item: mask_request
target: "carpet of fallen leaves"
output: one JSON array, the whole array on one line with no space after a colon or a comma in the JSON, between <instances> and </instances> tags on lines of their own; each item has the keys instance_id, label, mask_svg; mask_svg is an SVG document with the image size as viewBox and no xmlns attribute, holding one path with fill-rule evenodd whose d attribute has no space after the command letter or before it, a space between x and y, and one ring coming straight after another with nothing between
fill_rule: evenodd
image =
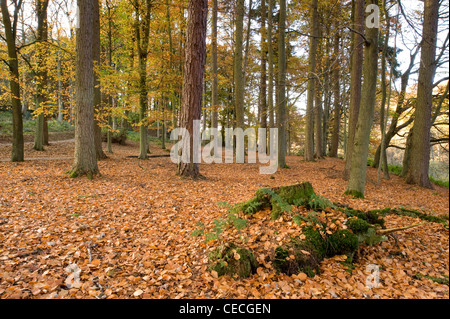
<instances>
[{"instance_id":1,"label":"carpet of fallen leaves","mask_svg":"<svg viewBox=\"0 0 450 319\"><path fill-rule=\"evenodd\" d=\"M225 276L217 278L208 270L208 252L220 244L218 240L206 244L203 237L191 237L199 221L211 228L213 219L226 216L227 211L216 204L222 201L236 203L250 199L258 188L286 185L302 181L310 181L317 193L333 201L363 210L401 206L422 210L430 214L440 215L449 213L449 190L438 187L431 191L406 184L398 176L376 185L376 171L369 168L366 199L358 200L343 195L347 184L341 179L343 160L326 159L311 163L302 162L300 157L287 157L289 167L272 176L259 174L259 164L227 164L201 165L201 172L207 179L197 181L185 180L175 176L175 165L167 158L153 158L148 161L139 161L129 156L138 154L137 145L114 146L115 153L99 163L102 176L90 181L86 178L70 179L65 173L72 164L73 140L51 144L44 153L32 151L32 144L26 144L26 157L33 159L22 163L8 163L10 146L0 144L0 259L0 298L293 298L449 298L449 287L418 275L423 275L442 278L449 275L449 234L444 225L433 223L398 233L398 248L393 240L362 249L351 275L342 263L342 255L321 262L321 273L314 278L305 278L304 274L289 276L277 273L268 259L278 245L298 233L299 229L290 216L271 222L268 211L261 211L248 219L249 226L239 233L234 229L227 229L220 240L233 241L252 249L260 265L255 274L245 280ZM388 229L422 222L411 217L390 215L386 219ZM378 265L380 280L378 287L370 289L365 285L370 272L369 265ZM168 154L155 146L151 146L152 154ZM78 268L79 284L73 280L75 264ZM244 236L246 243L240 241Z\"/></svg>"}]
</instances>

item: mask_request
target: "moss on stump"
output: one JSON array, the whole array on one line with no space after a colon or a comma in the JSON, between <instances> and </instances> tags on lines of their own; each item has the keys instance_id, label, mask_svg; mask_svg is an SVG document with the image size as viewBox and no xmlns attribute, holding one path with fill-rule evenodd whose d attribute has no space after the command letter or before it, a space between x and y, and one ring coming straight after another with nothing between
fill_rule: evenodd
<instances>
[{"instance_id":1,"label":"moss on stump","mask_svg":"<svg viewBox=\"0 0 450 319\"><path fill-rule=\"evenodd\" d=\"M258 266L256 259L251 251L245 248L239 247L232 243L229 243L217 248L211 252L210 257L211 263L208 270L212 271L213 270L217 272L218 276L229 275L237 275L241 278L246 278L255 273Z\"/></svg>"},{"instance_id":2,"label":"moss on stump","mask_svg":"<svg viewBox=\"0 0 450 319\"><path fill-rule=\"evenodd\" d=\"M311 277L313 277L319 273L319 266L324 256L324 252L322 249L324 241L319 232L318 232L309 227L308 231L304 232L306 236L306 240L301 240L297 238L292 239L290 243L277 247L275 251L275 255L272 261L275 269L279 272L289 275L296 274L302 272Z\"/></svg>"},{"instance_id":3,"label":"moss on stump","mask_svg":"<svg viewBox=\"0 0 450 319\"><path fill-rule=\"evenodd\" d=\"M242 212L246 214L251 215L265 208L271 208L272 212L271 215L272 219L277 219L282 212L286 210L288 205L301 205L307 203L315 193L311 183L307 182L303 182L298 184L273 188L266 188L258 189L254 197L251 199L245 202L237 204L231 211L235 213Z\"/></svg>"},{"instance_id":4,"label":"moss on stump","mask_svg":"<svg viewBox=\"0 0 450 319\"><path fill-rule=\"evenodd\" d=\"M290 243L277 247L274 254L273 263L274 267L280 272L290 275L302 272L306 274L310 277L314 277L319 271L320 262L325 258L329 258L338 255L346 255L351 259L359 247L359 241L357 236L348 230L339 230L329 235L322 237L321 233L311 227L305 227L302 232L306 239L300 240L299 237L292 239Z\"/></svg>"},{"instance_id":5,"label":"moss on stump","mask_svg":"<svg viewBox=\"0 0 450 319\"><path fill-rule=\"evenodd\" d=\"M351 256L355 253L359 246L359 241L357 236L350 231L346 229L342 229L335 232L328 236L327 237L325 242L326 244L326 253L327 257L332 257L338 255L344 255Z\"/></svg>"}]
</instances>

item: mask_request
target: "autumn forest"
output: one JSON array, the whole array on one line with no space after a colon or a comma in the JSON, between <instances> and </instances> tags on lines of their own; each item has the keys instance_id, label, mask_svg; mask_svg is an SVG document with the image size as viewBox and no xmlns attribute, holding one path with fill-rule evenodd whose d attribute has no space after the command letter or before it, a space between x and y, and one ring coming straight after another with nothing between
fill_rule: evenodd
<instances>
[{"instance_id":1,"label":"autumn forest","mask_svg":"<svg viewBox=\"0 0 450 319\"><path fill-rule=\"evenodd\" d=\"M449 299L449 0L0 0L0 299L247 299L247 306L216 308L221 313L271 314L270 303L256 307L248 300L293 299ZM207 314L209 308L181 306L172 308L174 314Z\"/></svg>"}]
</instances>

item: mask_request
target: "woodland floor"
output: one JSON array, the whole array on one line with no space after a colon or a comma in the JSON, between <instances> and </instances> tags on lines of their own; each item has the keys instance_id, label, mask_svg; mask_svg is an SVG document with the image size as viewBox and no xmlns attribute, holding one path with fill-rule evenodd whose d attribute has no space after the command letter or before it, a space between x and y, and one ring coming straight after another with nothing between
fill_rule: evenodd
<instances>
[{"instance_id":1,"label":"woodland floor","mask_svg":"<svg viewBox=\"0 0 450 319\"><path fill-rule=\"evenodd\" d=\"M222 234L222 240L238 242L241 234L248 239L246 246L252 249L260 264L257 273L246 279L237 279L227 276L216 278L207 270L209 251L220 244L217 240L206 244L203 238L190 236L199 221L211 228L213 219L225 216L227 211L216 204L221 201L236 203L250 199L259 187L288 185L300 181L311 181L316 193L356 209L366 210L379 208L404 206L435 215L449 214L449 190L436 186L433 191L408 185L397 176L376 185L376 170L368 169L366 199L359 200L343 195L347 184L340 178L344 164L342 160L329 158L312 163L302 162L301 157L287 157L289 168L279 171L273 177L259 174L259 164L227 164L201 165L201 172L207 179L198 181L184 180L175 175L175 165L167 158L153 158L146 162L127 157L138 154L138 144L131 142L124 146L114 145L114 154L98 163L102 176L90 181L86 178L70 179L65 173L72 164L73 140L62 143L54 143L41 153L32 150L32 144L26 144L26 157L34 159L21 163L9 163L10 145L0 144L0 178L0 298L300 298L449 298L449 286L416 275L444 278L449 275L449 232L443 225L433 223L398 233L398 248L392 239L376 246L363 248L351 275L341 263L342 255L322 261L320 275L306 279L277 273L267 259L278 245L296 234L299 228L288 215L276 221L270 221L269 212L260 212L248 218L249 226L239 234L233 229ZM366 288L367 268L371 263L380 267L380 286L372 289ZM67 288L66 281L70 273L65 268L74 263L81 269L81 284L79 288ZM411 217L388 215L386 221L388 229L422 222ZM152 154L169 154L152 144Z\"/></svg>"}]
</instances>

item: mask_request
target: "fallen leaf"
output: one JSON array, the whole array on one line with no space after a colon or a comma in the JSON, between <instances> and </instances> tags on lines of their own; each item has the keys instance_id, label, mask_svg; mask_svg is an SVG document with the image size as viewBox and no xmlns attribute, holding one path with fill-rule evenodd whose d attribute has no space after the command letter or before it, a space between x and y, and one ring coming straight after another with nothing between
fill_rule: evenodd
<instances>
[{"instance_id":1,"label":"fallen leaf","mask_svg":"<svg viewBox=\"0 0 450 319\"><path fill-rule=\"evenodd\" d=\"M137 297L141 295L142 293L143 295L143 290L140 289L136 290L133 294L133 296Z\"/></svg>"}]
</instances>

